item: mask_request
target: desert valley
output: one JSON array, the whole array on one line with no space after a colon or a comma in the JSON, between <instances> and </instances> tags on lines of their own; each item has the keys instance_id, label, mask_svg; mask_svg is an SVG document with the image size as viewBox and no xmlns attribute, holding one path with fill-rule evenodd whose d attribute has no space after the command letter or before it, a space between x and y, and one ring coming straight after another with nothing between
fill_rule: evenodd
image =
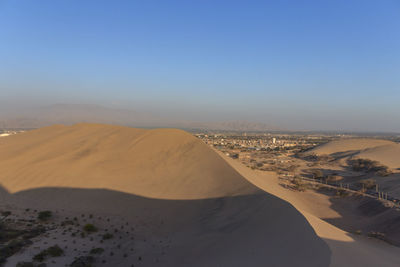
<instances>
[{"instance_id":1,"label":"desert valley","mask_svg":"<svg viewBox=\"0 0 400 267\"><path fill-rule=\"evenodd\" d=\"M332 172L341 177L340 182L357 184L362 175L374 180L392 196L398 196L398 144L391 141L372 139L347 139L331 141L286 157L291 158L282 167L267 161L260 168L260 151L238 150L239 157L230 157L226 147L210 145L187 132L175 129L154 129L150 130L100 124L81 123L70 126L56 125L28 131L0 138L0 159L1 261L4 266L400 266L400 255L398 225L400 211L394 201L365 195L365 189L347 191L319 181L332 179ZM374 172L349 170L348 161L356 156L364 159L379 160L389 173L382 177ZM244 159L253 153L258 155L251 166ZM307 178L315 169L323 173L321 177ZM264 158L268 154L277 151L264 151Z\"/></svg>"},{"instance_id":2,"label":"desert valley","mask_svg":"<svg viewBox=\"0 0 400 267\"><path fill-rule=\"evenodd\" d=\"M232 1L228 0L206 1L0 0L0 267L400 267L400 1L349 0L343 1Z\"/></svg>"}]
</instances>

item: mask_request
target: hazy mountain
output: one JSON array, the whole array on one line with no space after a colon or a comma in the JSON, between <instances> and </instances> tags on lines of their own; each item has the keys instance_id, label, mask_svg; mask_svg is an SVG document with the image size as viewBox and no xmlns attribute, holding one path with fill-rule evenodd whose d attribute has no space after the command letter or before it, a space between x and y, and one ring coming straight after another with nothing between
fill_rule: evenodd
<instances>
[{"instance_id":1,"label":"hazy mountain","mask_svg":"<svg viewBox=\"0 0 400 267\"><path fill-rule=\"evenodd\" d=\"M215 122L195 122L178 120L144 112L133 111L135 110L109 108L97 105L75 104L58 104L54 105L18 110L11 110L0 112L0 128L37 128L57 124L69 125L84 122L113 124L126 126L143 127L167 127L209 131L269 131L278 130L278 128L270 126L266 124L243 121Z\"/></svg>"},{"instance_id":2,"label":"hazy mountain","mask_svg":"<svg viewBox=\"0 0 400 267\"><path fill-rule=\"evenodd\" d=\"M258 123L245 121L229 121L225 122L219 122L197 123L192 123L192 127L195 129L213 131L229 131L248 132L275 131L280 130L280 128L266 124L262 123Z\"/></svg>"}]
</instances>

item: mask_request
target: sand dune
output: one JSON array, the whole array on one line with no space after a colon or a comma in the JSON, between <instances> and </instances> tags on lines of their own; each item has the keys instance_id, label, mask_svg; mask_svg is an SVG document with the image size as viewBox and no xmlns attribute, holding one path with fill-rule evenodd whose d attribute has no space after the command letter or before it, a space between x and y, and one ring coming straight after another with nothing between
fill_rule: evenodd
<instances>
[{"instance_id":1,"label":"sand dune","mask_svg":"<svg viewBox=\"0 0 400 267\"><path fill-rule=\"evenodd\" d=\"M362 138L354 138L350 139L343 139L329 142L325 144L319 146L309 151L309 153L314 153L318 155L327 154L331 154L341 152L356 151L360 151L366 149L374 148L380 146L394 144L393 142L385 140L374 139Z\"/></svg>"},{"instance_id":2,"label":"sand dune","mask_svg":"<svg viewBox=\"0 0 400 267\"><path fill-rule=\"evenodd\" d=\"M373 160L378 161L383 164L391 168L400 168L400 144L395 143L391 141L385 140L374 139L360 138L354 139L344 139L330 142L317 147L307 152L307 154L326 155L353 156L360 158Z\"/></svg>"},{"instance_id":3,"label":"sand dune","mask_svg":"<svg viewBox=\"0 0 400 267\"><path fill-rule=\"evenodd\" d=\"M104 220L92 220L102 229L126 222L135 227L134 241L121 236L124 247L133 246L134 250L126 257L107 257L108 266L131 266L130 255L141 255L140 266L154 266L156 259L159 266L329 266L331 253L330 249L316 234L303 215L287 202L265 192L246 180L215 152L196 138L182 131L169 129L143 130L114 126L82 124L71 126L53 126L32 131L0 140L0 201L8 207L28 207L36 209L50 209L63 216L79 216L83 214L95 214L94 218L111 218L109 225ZM26 253L10 259L10 266L19 259L29 256L30 249ZM64 258L76 256L71 249ZM75 246L70 241L68 248Z\"/></svg>"},{"instance_id":4,"label":"sand dune","mask_svg":"<svg viewBox=\"0 0 400 267\"><path fill-rule=\"evenodd\" d=\"M277 196L287 201L303 214L319 236L328 244L331 252L331 257L330 266L400 266L400 248L392 246L380 241L367 239L344 231L320 219L327 214L327 207L322 205L318 205L319 198L314 199L314 204L309 201L305 201L295 192L282 188L279 184L278 178L275 173L267 172L254 171L246 167L239 162L227 157L221 153L219 154L244 177L258 187L273 195ZM334 210L330 210L331 214L336 212Z\"/></svg>"},{"instance_id":5,"label":"sand dune","mask_svg":"<svg viewBox=\"0 0 400 267\"><path fill-rule=\"evenodd\" d=\"M358 155L359 158L365 158L378 161L387 166L391 168L400 168L400 144L388 144L390 145L385 145L368 149L361 151Z\"/></svg>"},{"instance_id":6,"label":"sand dune","mask_svg":"<svg viewBox=\"0 0 400 267\"><path fill-rule=\"evenodd\" d=\"M166 129L146 130L115 126L96 124L79 124L72 126L53 126L31 131L10 137L5 140L0 140L0 179L9 191L13 193L21 190L44 187L102 188L134 194L146 197L169 199L194 199L249 194L255 191L225 162L200 141L184 131L173 129Z\"/></svg>"}]
</instances>

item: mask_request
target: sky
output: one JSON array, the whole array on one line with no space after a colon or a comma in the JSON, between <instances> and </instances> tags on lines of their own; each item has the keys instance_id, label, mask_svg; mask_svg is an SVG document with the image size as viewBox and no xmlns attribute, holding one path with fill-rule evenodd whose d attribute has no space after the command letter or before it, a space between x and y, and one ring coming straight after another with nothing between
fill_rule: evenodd
<instances>
[{"instance_id":1,"label":"sky","mask_svg":"<svg viewBox=\"0 0 400 267\"><path fill-rule=\"evenodd\" d=\"M153 112L181 119L201 121L219 121L242 120L261 122L296 130L400 131L400 1L396 0L274 1L207 1L137 1L67 0L63 1L43 0L38 1L0 0L0 105L14 108L61 103L97 104L111 107Z\"/></svg>"}]
</instances>

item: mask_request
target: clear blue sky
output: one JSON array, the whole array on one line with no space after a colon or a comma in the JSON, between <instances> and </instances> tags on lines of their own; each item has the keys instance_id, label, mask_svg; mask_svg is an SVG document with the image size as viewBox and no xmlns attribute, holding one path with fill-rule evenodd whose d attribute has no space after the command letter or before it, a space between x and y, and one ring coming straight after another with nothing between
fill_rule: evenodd
<instances>
[{"instance_id":1,"label":"clear blue sky","mask_svg":"<svg viewBox=\"0 0 400 267\"><path fill-rule=\"evenodd\" d=\"M396 0L274 1L110 1L0 0L0 104L25 104L38 105L56 103L96 103L101 105L153 111L181 118L206 121L244 119L297 129L322 129L400 131L400 1Z\"/></svg>"}]
</instances>

